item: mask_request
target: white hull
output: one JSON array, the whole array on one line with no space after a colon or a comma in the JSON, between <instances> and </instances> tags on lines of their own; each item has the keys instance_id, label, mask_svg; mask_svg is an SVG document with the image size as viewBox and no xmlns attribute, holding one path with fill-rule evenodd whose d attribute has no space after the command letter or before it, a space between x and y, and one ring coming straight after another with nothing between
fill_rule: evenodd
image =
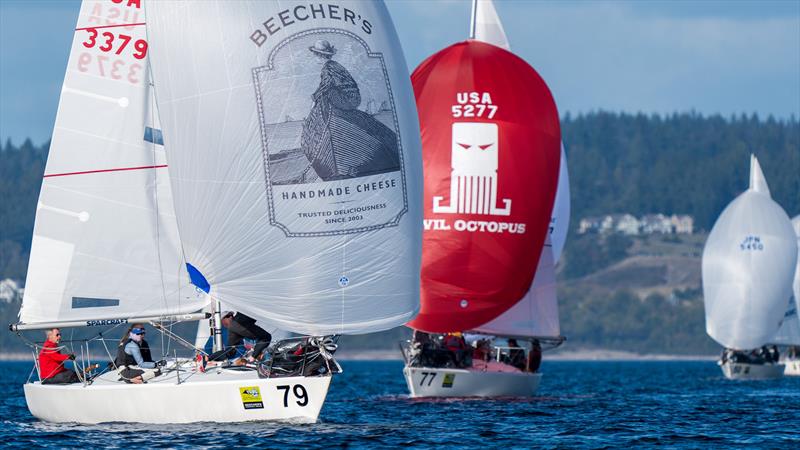
<instances>
[{"instance_id":1,"label":"white hull","mask_svg":"<svg viewBox=\"0 0 800 450\"><path fill-rule=\"evenodd\" d=\"M406 366L403 371L411 397L531 397L535 395L542 377L541 373L473 371L461 369L411 367Z\"/></svg>"},{"instance_id":2,"label":"white hull","mask_svg":"<svg viewBox=\"0 0 800 450\"><path fill-rule=\"evenodd\" d=\"M800 359L788 359L783 361L786 367L784 373L785 376L800 376Z\"/></svg>"},{"instance_id":3,"label":"white hull","mask_svg":"<svg viewBox=\"0 0 800 450\"><path fill-rule=\"evenodd\" d=\"M89 424L108 422L133 422L159 424L205 422L234 422L283 420L302 423L315 423L327 395L331 376L312 377L258 378L256 371L225 370L205 372L182 372L180 385L174 373L163 375L141 385L118 382L116 373L105 374L90 385L75 384L67 385L42 385L38 382L25 384L24 391L29 411L39 419L52 422L71 422ZM241 393L246 389L251 394Z\"/></svg>"},{"instance_id":4,"label":"white hull","mask_svg":"<svg viewBox=\"0 0 800 450\"><path fill-rule=\"evenodd\" d=\"M726 378L733 380L758 380L777 379L783 376L784 368L784 364L760 364L738 363L727 361L720 364L722 371Z\"/></svg>"}]
</instances>

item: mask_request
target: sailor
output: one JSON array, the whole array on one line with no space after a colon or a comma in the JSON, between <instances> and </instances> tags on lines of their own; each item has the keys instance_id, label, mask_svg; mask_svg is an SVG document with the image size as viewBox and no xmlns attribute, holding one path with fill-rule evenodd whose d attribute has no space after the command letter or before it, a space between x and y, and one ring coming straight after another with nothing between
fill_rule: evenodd
<instances>
[{"instance_id":1,"label":"sailor","mask_svg":"<svg viewBox=\"0 0 800 450\"><path fill-rule=\"evenodd\" d=\"M212 354L208 359L210 361L217 361L233 357L236 353L236 348L244 343L245 338L252 339L256 341L250 361L251 362L257 359L261 359L262 353L269 345L271 341L271 334L255 324L256 320L240 312L226 312L222 318L222 326L228 330L228 336L226 348Z\"/></svg>"},{"instance_id":2,"label":"sailor","mask_svg":"<svg viewBox=\"0 0 800 450\"><path fill-rule=\"evenodd\" d=\"M61 334L59 328L54 328L46 331L46 339L39 354L39 367L41 384L67 384L81 382L75 370L68 370L64 367L64 363L68 360L75 360L75 354L65 354L61 353L58 345L61 340Z\"/></svg>"},{"instance_id":3,"label":"sailor","mask_svg":"<svg viewBox=\"0 0 800 450\"><path fill-rule=\"evenodd\" d=\"M541 364L542 358L542 351L540 343L538 339L535 339L532 344L532 348L528 356L527 363L527 370L530 372L537 372Z\"/></svg>"},{"instance_id":4,"label":"sailor","mask_svg":"<svg viewBox=\"0 0 800 450\"><path fill-rule=\"evenodd\" d=\"M521 370L525 370L526 364L525 356L525 352L523 348L519 347L517 340L512 338L508 340L509 353L508 356L508 364Z\"/></svg>"},{"instance_id":5,"label":"sailor","mask_svg":"<svg viewBox=\"0 0 800 450\"><path fill-rule=\"evenodd\" d=\"M249 340L245 340L245 345L240 345L235 347L235 353L227 359L238 359L244 356L246 352L247 345ZM204 346L203 351L208 355L212 354L213 350L214 340L214 336L212 335L208 337L208 338ZM222 342L227 342L228 338L228 328L223 327L221 331ZM252 347L252 343L250 346Z\"/></svg>"},{"instance_id":6,"label":"sailor","mask_svg":"<svg viewBox=\"0 0 800 450\"><path fill-rule=\"evenodd\" d=\"M159 368L166 365L166 360L161 360L157 362L153 362L150 354L149 346L144 339L145 331L143 324L134 324L129 328L128 332L122 339L119 344L116 357L114 363L122 380L135 384L141 384L146 382L161 374ZM150 361L146 361L144 357L146 355Z\"/></svg>"},{"instance_id":7,"label":"sailor","mask_svg":"<svg viewBox=\"0 0 800 450\"><path fill-rule=\"evenodd\" d=\"M467 350L471 349L467 344L461 332L456 332L454 333L450 333L446 335L443 342L445 347L450 353L453 359L454 367L464 367L468 364L465 357Z\"/></svg>"}]
</instances>

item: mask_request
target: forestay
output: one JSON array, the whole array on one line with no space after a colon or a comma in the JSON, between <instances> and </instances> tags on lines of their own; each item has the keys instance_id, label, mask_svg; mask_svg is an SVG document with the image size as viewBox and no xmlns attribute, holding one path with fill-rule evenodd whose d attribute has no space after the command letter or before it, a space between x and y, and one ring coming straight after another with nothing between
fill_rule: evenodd
<instances>
[{"instance_id":1,"label":"forestay","mask_svg":"<svg viewBox=\"0 0 800 450\"><path fill-rule=\"evenodd\" d=\"M175 314L196 311L204 306L203 296L197 297L185 279L162 142L149 84L144 12L135 3L129 6L103 1L84 1L81 7L60 99L56 121L37 208L30 259L20 320L24 324L107 319L144 315ZM186 289L181 294L181 281Z\"/></svg>"},{"instance_id":2,"label":"forestay","mask_svg":"<svg viewBox=\"0 0 800 450\"><path fill-rule=\"evenodd\" d=\"M788 217L782 208L771 199L768 187L755 156L751 156L750 187L727 206L714 225L705 245L702 260L702 273L707 333L724 347L742 350L759 347L768 342L776 332L786 311L787 302L791 296L792 282L797 260L797 239Z\"/></svg>"},{"instance_id":3,"label":"forestay","mask_svg":"<svg viewBox=\"0 0 800 450\"><path fill-rule=\"evenodd\" d=\"M387 10L381 2L156 1L148 3L148 36L165 140L169 143L169 161L179 229L193 282L230 307L262 319L266 324L302 334L363 333L392 328L414 317L419 306L419 276L421 228L421 164L418 120L404 57Z\"/></svg>"}]
</instances>

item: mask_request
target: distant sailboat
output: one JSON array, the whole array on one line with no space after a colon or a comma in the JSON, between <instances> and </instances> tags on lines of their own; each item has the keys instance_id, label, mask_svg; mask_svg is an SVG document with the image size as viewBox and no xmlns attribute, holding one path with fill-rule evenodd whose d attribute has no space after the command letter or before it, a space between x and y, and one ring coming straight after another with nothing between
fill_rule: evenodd
<instances>
[{"instance_id":1,"label":"distant sailboat","mask_svg":"<svg viewBox=\"0 0 800 450\"><path fill-rule=\"evenodd\" d=\"M429 57L412 74L421 119L425 173L425 231L423 235L422 311L409 325L418 337L433 333L469 331L531 341L536 352L541 341L561 343L555 292L554 257L549 226L559 180L560 158L560 132L556 107L547 86L530 66L507 50L508 42L490 1L473 2L473 40L456 44ZM472 358L472 365L466 362L471 355L456 356L455 361L442 360L442 350L428 348L435 344L418 342L406 354L405 378L412 396L531 396L537 389L541 375L533 371L530 364L519 360L522 350L512 345L496 349L490 359ZM568 191L566 187L562 198L567 208L560 208L563 226L568 222ZM444 339L456 342L461 338L452 334ZM560 234L559 254L563 241L564 233Z\"/></svg>"},{"instance_id":2,"label":"distant sailboat","mask_svg":"<svg viewBox=\"0 0 800 450\"><path fill-rule=\"evenodd\" d=\"M57 422L126 422L173 423L272 420L315 422L326 398L332 374L341 370L333 359L330 335L378 331L401 325L415 316L419 307L422 177L418 118L406 64L389 14L382 2L341 1L321 7L300 2L289 9L283 2L163 1L113 3L87 0L81 6L38 207L25 296L15 331L101 326L104 333L120 334L113 328L139 322L154 324L168 338L197 352L202 350L170 333L168 324L212 318L215 351L221 348L221 305L258 318L260 325L308 336L270 346L271 360L244 367L219 367L207 372L187 358L171 358L163 373L142 385L126 384L113 368L79 384L57 385L31 381L23 385L28 406L35 418ZM319 49L330 56L336 47L336 63L350 73L346 83L324 78L331 59L317 56ZM383 106L378 114L362 113L354 92L362 86ZM106 344L100 335L90 340L76 364L85 366L89 344ZM279 374L274 363L280 353L293 367ZM319 166L322 154L334 157L334 166ZM325 167L345 170L333 178L322 172ZM308 121L316 107L324 123ZM345 140L356 153L340 153ZM206 340L201 324L197 341ZM300 353L286 353L294 345Z\"/></svg>"},{"instance_id":3,"label":"distant sailboat","mask_svg":"<svg viewBox=\"0 0 800 450\"><path fill-rule=\"evenodd\" d=\"M791 298L792 282L797 260L797 238L788 217L782 208L771 199L766 181L755 156L751 156L749 189L740 195L727 206L715 223L705 245L702 260L702 273L707 333L726 349L720 364L726 377L734 379L776 378L782 375L783 365L771 360L770 355L749 355L769 342L777 332L786 311L787 301Z\"/></svg>"},{"instance_id":4,"label":"distant sailboat","mask_svg":"<svg viewBox=\"0 0 800 450\"><path fill-rule=\"evenodd\" d=\"M782 362L787 366L783 374L793 376L800 376L800 214L792 219L792 225L795 231L797 237L798 253L798 261L795 270L793 285L793 295L789 302L781 327L770 342L787 346Z\"/></svg>"}]
</instances>

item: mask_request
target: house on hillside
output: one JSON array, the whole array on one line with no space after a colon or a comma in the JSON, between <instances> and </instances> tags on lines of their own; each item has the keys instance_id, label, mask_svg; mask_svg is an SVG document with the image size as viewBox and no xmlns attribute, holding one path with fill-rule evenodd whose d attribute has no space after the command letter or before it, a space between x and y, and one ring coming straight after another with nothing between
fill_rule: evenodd
<instances>
[{"instance_id":1,"label":"house on hillside","mask_svg":"<svg viewBox=\"0 0 800 450\"><path fill-rule=\"evenodd\" d=\"M616 224L614 230L620 233L627 235L638 235L640 231L640 221L635 217L629 214L625 214L621 215L616 215L615 220Z\"/></svg>"},{"instance_id":2,"label":"house on hillside","mask_svg":"<svg viewBox=\"0 0 800 450\"><path fill-rule=\"evenodd\" d=\"M641 224L641 230L642 234L652 234L656 233L665 234L673 234L673 224L670 218L660 213L658 214L648 214L642 217Z\"/></svg>"},{"instance_id":3,"label":"house on hillside","mask_svg":"<svg viewBox=\"0 0 800 450\"><path fill-rule=\"evenodd\" d=\"M672 225L675 233L680 234L693 234L693 217L688 215L672 215L671 220Z\"/></svg>"}]
</instances>

